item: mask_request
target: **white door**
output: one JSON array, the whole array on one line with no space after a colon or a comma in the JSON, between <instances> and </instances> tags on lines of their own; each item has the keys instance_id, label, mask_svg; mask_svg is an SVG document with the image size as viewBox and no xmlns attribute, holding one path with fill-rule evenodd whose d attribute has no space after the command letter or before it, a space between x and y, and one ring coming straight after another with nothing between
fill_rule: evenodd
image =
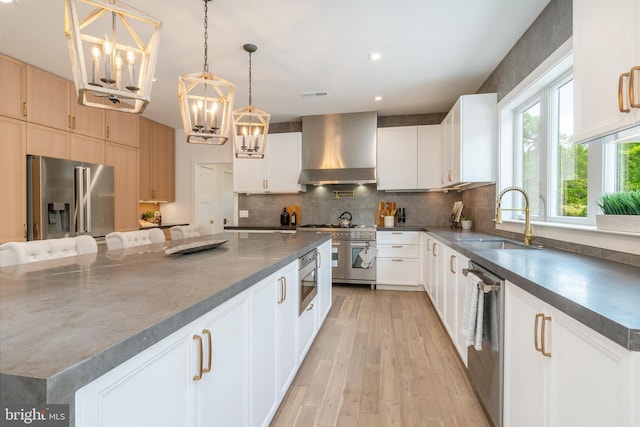
<instances>
[{"instance_id":1,"label":"white door","mask_svg":"<svg viewBox=\"0 0 640 427\"><path fill-rule=\"evenodd\" d=\"M211 233L219 233L223 232L222 201L219 179L220 175L220 166L212 164L198 164L196 167L196 179L195 224L209 224L211 228Z\"/></svg>"},{"instance_id":2,"label":"white door","mask_svg":"<svg viewBox=\"0 0 640 427\"><path fill-rule=\"evenodd\" d=\"M237 225L234 221L234 203L233 180L233 172L224 170L222 173L222 193L223 225Z\"/></svg>"}]
</instances>

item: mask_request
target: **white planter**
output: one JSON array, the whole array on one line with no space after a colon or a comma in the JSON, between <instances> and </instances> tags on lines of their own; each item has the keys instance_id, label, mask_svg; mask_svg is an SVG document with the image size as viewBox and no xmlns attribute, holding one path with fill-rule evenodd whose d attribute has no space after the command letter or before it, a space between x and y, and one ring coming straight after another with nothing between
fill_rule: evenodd
<instances>
[{"instance_id":1,"label":"white planter","mask_svg":"<svg viewBox=\"0 0 640 427\"><path fill-rule=\"evenodd\" d=\"M596 224L598 229L612 231L633 232L640 233L640 215L596 215Z\"/></svg>"},{"instance_id":2,"label":"white planter","mask_svg":"<svg viewBox=\"0 0 640 427\"><path fill-rule=\"evenodd\" d=\"M471 229L472 225L472 221L470 220L462 220L461 223L462 228L466 230L467 230Z\"/></svg>"}]
</instances>

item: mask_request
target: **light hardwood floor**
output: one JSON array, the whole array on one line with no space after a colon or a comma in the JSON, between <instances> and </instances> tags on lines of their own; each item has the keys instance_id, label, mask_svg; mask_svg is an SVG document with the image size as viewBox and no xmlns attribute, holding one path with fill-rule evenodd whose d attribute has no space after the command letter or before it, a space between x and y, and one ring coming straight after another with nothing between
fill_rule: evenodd
<instances>
[{"instance_id":1,"label":"light hardwood floor","mask_svg":"<svg viewBox=\"0 0 640 427\"><path fill-rule=\"evenodd\" d=\"M328 316L270 426L403 426L435 427L450 426L489 426L464 372L464 367L426 294L418 292L372 291L366 286L333 286L333 306Z\"/></svg>"}]
</instances>

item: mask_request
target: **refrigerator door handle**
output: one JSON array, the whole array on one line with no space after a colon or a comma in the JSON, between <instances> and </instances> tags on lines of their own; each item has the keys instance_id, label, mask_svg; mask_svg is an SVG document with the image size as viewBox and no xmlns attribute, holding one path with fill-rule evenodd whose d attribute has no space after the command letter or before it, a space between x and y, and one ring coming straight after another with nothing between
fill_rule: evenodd
<instances>
[{"instance_id":1,"label":"refrigerator door handle","mask_svg":"<svg viewBox=\"0 0 640 427\"><path fill-rule=\"evenodd\" d=\"M84 199L85 213L85 220L83 226L83 231L89 233L91 232L91 198L92 200L91 193L92 190L91 185L91 169L87 167L83 168L86 180L85 187L85 191L83 195Z\"/></svg>"},{"instance_id":2,"label":"refrigerator door handle","mask_svg":"<svg viewBox=\"0 0 640 427\"><path fill-rule=\"evenodd\" d=\"M76 223L75 232L80 233L84 231L85 215L83 203L84 191L84 176L83 167L77 166L74 171L75 175L75 201Z\"/></svg>"}]
</instances>

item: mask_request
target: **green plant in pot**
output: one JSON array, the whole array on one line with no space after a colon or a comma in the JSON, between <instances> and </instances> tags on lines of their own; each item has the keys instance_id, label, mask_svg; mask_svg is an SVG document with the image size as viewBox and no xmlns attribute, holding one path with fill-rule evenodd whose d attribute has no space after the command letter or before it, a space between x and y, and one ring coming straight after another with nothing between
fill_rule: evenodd
<instances>
[{"instance_id":1,"label":"green plant in pot","mask_svg":"<svg viewBox=\"0 0 640 427\"><path fill-rule=\"evenodd\" d=\"M144 219L146 221L152 222L151 219L152 221L155 217L155 215L153 211L148 211L143 213L142 214L142 219Z\"/></svg>"},{"instance_id":2,"label":"green plant in pot","mask_svg":"<svg viewBox=\"0 0 640 427\"><path fill-rule=\"evenodd\" d=\"M598 229L618 231L640 232L640 191L628 191L603 194L600 198L597 203L604 215L596 215L596 221Z\"/></svg>"}]
</instances>

